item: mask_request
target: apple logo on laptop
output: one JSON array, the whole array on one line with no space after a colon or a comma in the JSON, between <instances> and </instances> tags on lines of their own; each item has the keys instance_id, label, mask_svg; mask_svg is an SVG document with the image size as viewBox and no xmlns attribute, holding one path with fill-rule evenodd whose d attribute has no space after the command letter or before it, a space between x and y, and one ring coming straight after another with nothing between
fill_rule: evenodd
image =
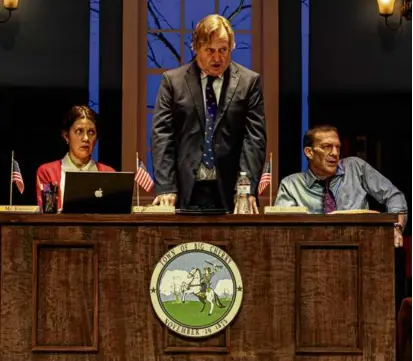
<instances>
[{"instance_id":1,"label":"apple logo on laptop","mask_svg":"<svg viewBox=\"0 0 413 361\"><path fill-rule=\"evenodd\" d=\"M95 197L99 198L103 197L103 190L100 188L96 190L94 194L95 194Z\"/></svg>"}]
</instances>

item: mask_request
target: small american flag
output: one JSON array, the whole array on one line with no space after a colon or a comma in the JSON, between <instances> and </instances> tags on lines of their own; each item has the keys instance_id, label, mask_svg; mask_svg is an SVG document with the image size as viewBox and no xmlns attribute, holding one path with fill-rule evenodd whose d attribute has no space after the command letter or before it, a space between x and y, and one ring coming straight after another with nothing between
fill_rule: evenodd
<instances>
[{"instance_id":1,"label":"small american flag","mask_svg":"<svg viewBox=\"0 0 413 361\"><path fill-rule=\"evenodd\" d=\"M264 191L266 187L270 184L271 180L271 163L269 160L264 166L263 172L259 183L258 190L258 194L261 195Z\"/></svg>"},{"instance_id":2,"label":"small american flag","mask_svg":"<svg viewBox=\"0 0 413 361\"><path fill-rule=\"evenodd\" d=\"M146 192L150 192L154 186L154 183L145 166L141 160L137 158L137 169L136 173L135 178L136 183L143 188Z\"/></svg>"},{"instance_id":3,"label":"small american flag","mask_svg":"<svg viewBox=\"0 0 413 361\"><path fill-rule=\"evenodd\" d=\"M13 159L12 179L12 182L15 182L18 189L21 194L23 193L24 189L24 184L20 168L17 161Z\"/></svg>"}]
</instances>

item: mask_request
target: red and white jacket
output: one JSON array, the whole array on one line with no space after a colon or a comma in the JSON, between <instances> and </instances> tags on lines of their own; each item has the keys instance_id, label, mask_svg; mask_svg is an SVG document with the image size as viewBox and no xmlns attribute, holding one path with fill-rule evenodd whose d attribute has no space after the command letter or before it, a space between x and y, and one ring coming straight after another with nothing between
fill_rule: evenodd
<instances>
[{"instance_id":1,"label":"red and white jacket","mask_svg":"<svg viewBox=\"0 0 413 361\"><path fill-rule=\"evenodd\" d=\"M62 183L62 163L66 157L61 160L57 160L52 162L43 164L38 168L37 173L36 186L37 202L41 210L42 208L42 204L41 189L46 185L51 184L55 184L59 185L58 202L58 210L62 210L62 204L63 200L62 193L62 189L64 186ZM98 162L93 164L97 169L99 171L112 172L116 171L111 167Z\"/></svg>"}]
</instances>

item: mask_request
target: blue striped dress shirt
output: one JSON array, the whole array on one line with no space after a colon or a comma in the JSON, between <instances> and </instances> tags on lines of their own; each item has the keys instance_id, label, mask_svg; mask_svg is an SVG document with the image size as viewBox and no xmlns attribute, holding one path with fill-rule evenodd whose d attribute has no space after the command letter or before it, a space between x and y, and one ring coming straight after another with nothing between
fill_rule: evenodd
<instances>
[{"instance_id":1,"label":"blue striped dress shirt","mask_svg":"<svg viewBox=\"0 0 413 361\"><path fill-rule=\"evenodd\" d=\"M404 194L399 190L384 176L362 159L355 157L340 159L336 173L331 180L330 187L334 195L338 210L369 209L367 195L370 195L380 203L386 205L387 212L392 213L407 213L408 209L406 200ZM308 169L306 172L298 173L287 176L281 181L275 202L275 206L302 206L307 207L309 213L323 213L323 187L318 181L317 177Z\"/></svg>"}]
</instances>

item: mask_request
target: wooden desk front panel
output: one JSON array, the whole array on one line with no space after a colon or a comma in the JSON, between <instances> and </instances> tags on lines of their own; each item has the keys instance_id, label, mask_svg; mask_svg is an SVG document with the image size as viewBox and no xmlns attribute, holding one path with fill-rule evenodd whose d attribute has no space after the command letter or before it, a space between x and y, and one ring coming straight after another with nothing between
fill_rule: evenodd
<instances>
[{"instance_id":1,"label":"wooden desk front panel","mask_svg":"<svg viewBox=\"0 0 413 361\"><path fill-rule=\"evenodd\" d=\"M222 224L119 225L103 223L99 225L4 224L1 228L0 352L2 361L41 360L71 361L96 360L188 361L197 360L272 361L315 361L394 360L395 338L392 228L387 226L314 224L265 224L249 226ZM244 284L244 299L240 313L227 331L207 340L195 341L181 338L165 329L154 313L149 299L149 284L153 268L164 252L172 245L191 241L200 241L217 244L228 252L240 268ZM167 352L174 349L181 350L177 353Z\"/></svg>"}]
</instances>

